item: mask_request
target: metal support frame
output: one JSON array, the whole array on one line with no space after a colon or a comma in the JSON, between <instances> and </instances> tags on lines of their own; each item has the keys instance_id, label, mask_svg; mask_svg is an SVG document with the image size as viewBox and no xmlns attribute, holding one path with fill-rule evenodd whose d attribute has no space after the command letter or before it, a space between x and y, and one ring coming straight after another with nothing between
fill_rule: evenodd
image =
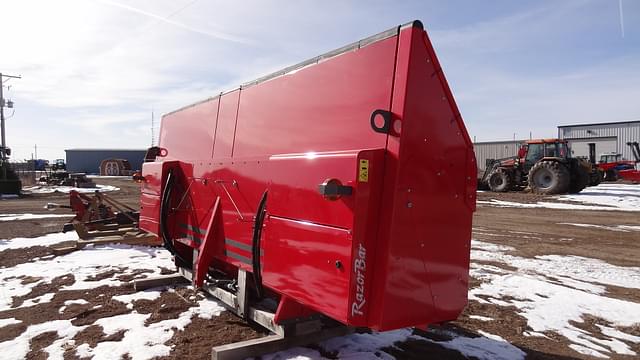
<instances>
[{"instance_id":1,"label":"metal support frame","mask_svg":"<svg viewBox=\"0 0 640 360\"><path fill-rule=\"evenodd\" d=\"M326 340L335 337L347 335L353 333L355 329L345 326L339 326L328 328L304 335L292 336L271 335L260 338L225 345L217 346L212 348L212 360L236 360L259 356L284 350L293 347L306 345Z\"/></svg>"},{"instance_id":2,"label":"metal support frame","mask_svg":"<svg viewBox=\"0 0 640 360\"><path fill-rule=\"evenodd\" d=\"M354 328L341 325L317 315L306 318L283 322L281 325L274 322L275 313L263 308L252 306L249 301L249 288L248 275L245 270L239 269L238 274L238 289L235 294L206 281L201 289L223 303L231 311L247 320L255 323L268 330L273 334L261 338L219 346L212 348L212 359L219 360L243 359L249 357L262 355L283 350L295 346L300 346L352 333ZM192 281L193 275L190 269L178 267L178 274L188 280ZM167 276L167 285L175 282L175 275ZM155 279L153 284L161 284Z\"/></svg>"},{"instance_id":3,"label":"metal support frame","mask_svg":"<svg viewBox=\"0 0 640 360\"><path fill-rule=\"evenodd\" d=\"M63 255L78 250L82 249L88 245L98 245L119 244L138 245L155 246L159 245L157 238L155 235L145 232L134 231L123 233L111 232L104 232L99 236L93 237L92 234L96 234L96 232L87 232L90 236L85 238L82 236L88 236L85 234L81 235L79 231L80 239L75 241L70 241L50 246L50 248L55 255ZM114 233L109 235L104 234Z\"/></svg>"},{"instance_id":4,"label":"metal support frame","mask_svg":"<svg viewBox=\"0 0 640 360\"><path fill-rule=\"evenodd\" d=\"M248 313L248 293L246 290L248 289L247 278L247 274L245 270L239 269L238 272L238 288L239 290L237 296L237 314L241 317L247 319Z\"/></svg>"}]
</instances>

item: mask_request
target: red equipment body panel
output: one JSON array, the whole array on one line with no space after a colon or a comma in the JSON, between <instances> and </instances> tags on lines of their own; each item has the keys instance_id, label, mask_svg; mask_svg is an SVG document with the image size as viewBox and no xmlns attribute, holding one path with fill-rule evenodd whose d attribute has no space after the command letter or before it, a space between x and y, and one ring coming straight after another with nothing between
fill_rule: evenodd
<instances>
[{"instance_id":1,"label":"red equipment body panel","mask_svg":"<svg viewBox=\"0 0 640 360\"><path fill-rule=\"evenodd\" d=\"M632 169L629 169L625 170L620 170L618 173L621 178L625 180L631 181L635 183L640 183L640 170Z\"/></svg>"},{"instance_id":2,"label":"red equipment body panel","mask_svg":"<svg viewBox=\"0 0 640 360\"><path fill-rule=\"evenodd\" d=\"M315 311L349 325L387 330L455 319L466 305L472 214L475 209L476 168L472 145L429 39L418 21L390 30L245 85L238 89L163 116L159 145L167 154L143 165L141 228L164 237L178 262L201 269L216 267L228 273L241 268L255 274L266 290L280 298L282 310L276 321ZM266 216L257 233L254 228L262 197L266 196ZM193 255L194 248L200 254L196 260Z\"/></svg>"}]
</instances>

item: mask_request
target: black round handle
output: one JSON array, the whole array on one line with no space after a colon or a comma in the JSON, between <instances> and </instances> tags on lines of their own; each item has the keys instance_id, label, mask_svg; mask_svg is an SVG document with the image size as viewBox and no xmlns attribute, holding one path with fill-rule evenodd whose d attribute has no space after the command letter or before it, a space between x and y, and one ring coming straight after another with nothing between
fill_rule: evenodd
<instances>
[{"instance_id":1,"label":"black round handle","mask_svg":"<svg viewBox=\"0 0 640 360\"><path fill-rule=\"evenodd\" d=\"M391 128L392 115L390 111L380 109L376 109L378 110L373 111L371 115L370 122L372 129L377 132L381 133L388 134ZM377 116L381 116L384 121L383 125L380 127L376 126L375 120Z\"/></svg>"}]
</instances>

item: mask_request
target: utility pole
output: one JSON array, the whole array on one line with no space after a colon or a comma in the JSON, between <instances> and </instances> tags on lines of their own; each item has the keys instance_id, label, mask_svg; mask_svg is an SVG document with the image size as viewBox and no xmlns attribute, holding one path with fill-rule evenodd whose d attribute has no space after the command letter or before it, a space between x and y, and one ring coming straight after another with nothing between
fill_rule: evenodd
<instances>
[{"instance_id":1,"label":"utility pole","mask_svg":"<svg viewBox=\"0 0 640 360\"><path fill-rule=\"evenodd\" d=\"M2 179L5 180L7 179L7 170L6 166L7 160L7 149L5 133L5 126L4 109L5 105L12 106L12 105L5 101L3 94L4 78L16 78L20 80L21 76L8 75L0 73L0 129L1 135L0 160L0 164L2 168Z\"/></svg>"}]
</instances>

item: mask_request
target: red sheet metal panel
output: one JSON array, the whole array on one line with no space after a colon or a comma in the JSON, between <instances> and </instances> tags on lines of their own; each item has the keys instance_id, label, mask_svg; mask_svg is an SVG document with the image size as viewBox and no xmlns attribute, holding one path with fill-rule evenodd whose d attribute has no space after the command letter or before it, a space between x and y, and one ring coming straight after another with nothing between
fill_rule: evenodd
<instances>
[{"instance_id":1,"label":"red sheet metal panel","mask_svg":"<svg viewBox=\"0 0 640 360\"><path fill-rule=\"evenodd\" d=\"M171 159L192 160L201 158L203 152L208 153L208 150L212 149L217 117L219 98L214 98L188 107L178 111L163 116L161 126L159 143L169 151L167 159Z\"/></svg>"},{"instance_id":2,"label":"red sheet metal panel","mask_svg":"<svg viewBox=\"0 0 640 360\"><path fill-rule=\"evenodd\" d=\"M212 156L213 158L222 159L232 156L233 145L235 136L235 131L239 100L240 94L240 90L235 90L221 96L220 101L220 105L218 113L218 122L215 134L215 141Z\"/></svg>"},{"instance_id":3,"label":"red sheet metal panel","mask_svg":"<svg viewBox=\"0 0 640 360\"><path fill-rule=\"evenodd\" d=\"M337 201L328 201L318 192L318 186L328 179L337 179L345 186L355 186L357 175L357 160L358 152L345 152L335 153L317 153L310 157L302 154L297 155L273 156L268 162L268 170L265 175L269 182L269 195L275 199L285 199L286 201L269 202L269 213L277 216L294 219L302 219L306 221L348 229L353 228L353 214L354 202L353 197L344 197ZM295 176L290 172L295 168Z\"/></svg>"},{"instance_id":4,"label":"red sheet metal panel","mask_svg":"<svg viewBox=\"0 0 640 360\"><path fill-rule=\"evenodd\" d=\"M389 216L382 219L374 287L385 291L375 291L371 313L372 327L383 330L455 319L466 305L471 224L475 192L469 193L467 184L475 181L467 165L473 156L470 141L427 36L421 28L413 27L400 31L392 110L397 123L394 127L401 130L399 136L390 136L383 208L390 209Z\"/></svg>"},{"instance_id":5,"label":"red sheet metal panel","mask_svg":"<svg viewBox=\"0 0 640 360\"><path fill-rule=\"evenodd\" d=\"M392 37L370 45L356 51L346 53L322 62L244 89L241 94L234 150L234 157L260 156L278 154L335 151L385 147L386 136L369 131L369 116L374 109L389 109L395 58L396 38Z\"/></svg>"},{"instance_id":6,"label":"red sheet metal panel","mask_svg":"<svg viewBox=\"0 0 640 360\"><path fill-rule=\"evenodd\" d=\"M139 227L157 235L160 233L159 228L160 201L162 187L161 180L162 178L164 163L162 162L148 162L143 164L142 172L145 176L145 180L141 185L140 213L139 222Z\"/></svg>"},{"instance_id":7,"label":"red sheet metal panel","mask_svg":"<svg viewBox=\"0 0 640 360\"><path fill-rule=\"evenodd\" d=\"M264 244L264 267L263 280L264 284L314 309L340 321L346 321L350 274L351 236L350 232L344 229L319 225L314 223L271 216L266 225Z\"/></svg>"}]
</instances>

